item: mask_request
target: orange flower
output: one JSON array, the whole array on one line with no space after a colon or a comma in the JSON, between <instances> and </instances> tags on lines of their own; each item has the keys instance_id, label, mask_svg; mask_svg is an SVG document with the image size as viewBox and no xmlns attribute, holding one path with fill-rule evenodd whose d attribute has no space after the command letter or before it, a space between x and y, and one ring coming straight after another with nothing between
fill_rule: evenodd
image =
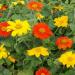
<instances>
[{"instance_id":1,"label":"orange flower","mask_svg":"<svg viewBox=\"0 0 75 75\"><path fill-rule=\"evenodd\" d=\"M7 32L7 28L8 24L7 22L1 22L0 25L0 37L8 37L10 34L10 32Z\"/></svg>"},{"instance_id":2,"label":"orange flower","mask_svg":"<svg viewBox=\"0 0 75 75\"><path fill-rule=\"evenodd\" d=\"M40 69L36 71L35 75L50 75L52 74L48 71L49 70L43 67L41 68Z\"/></svg>"},{"instance_id":3,"label":"orange flower","mask_svg":"<svg viewBox=\"0 0 75 75\"><path fill-rule=\"evenodd\" d=\"M30 1L27 6L29 9L37 11L41 11L42 7L43 9L43 4L39 3L41 2Z\"/></svg>"},{"instance_id":4,"label":"orange flower","mask_svg":"<svg viewBox=\"0 0 75 75\"><path fill-rule=\"evenodd\" d=\"M42 40L45 39L46 39L53 35L52 31L51 30L48 26L48 25L42 22L41 22L37 24L33 27L33 35L38 38Z\"/></svg>"},{"instance_id":5,"label":"orange flower","mask_svg":"<svg viewBox=\"0 0 75 75\"><path fill-rule=\"evenodd\" d=\"M65 50L67 48L71 48L73 43L71 39L65 36L63 36L59 37L56 41L56 45L57 45L59 49L61 49Z\"/></svg>"},{"instance_id":6,"label":"orange flower","mask_svg":"<svg viewBox=\"0 0 75 75\"><path fill-rule=\"evenodd\" d=\"M1 6L0 10L4 11L9 7L6 5L2 5L2 8Z\"/></svg>"}]
</instances>

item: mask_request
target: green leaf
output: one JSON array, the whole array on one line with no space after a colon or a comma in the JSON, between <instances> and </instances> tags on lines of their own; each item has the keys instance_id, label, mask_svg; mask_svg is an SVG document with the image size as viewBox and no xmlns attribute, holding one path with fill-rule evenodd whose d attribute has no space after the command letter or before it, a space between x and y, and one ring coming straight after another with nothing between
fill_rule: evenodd
<instances>
[{"instance_id":1,"label":"green leaf","mask_svg":"<svg viewBox=\"0 0 75 75\"><path fill-rule=\"evenodd\" d=\"M8 69L4 69L3 74L4 75L12 75L12 71L11 73Z\"/></svg>"},{"instance_id":2,"label":"green leaf","mask_svg":"<svg viewBox=\"0 0 75 75\"><path fill-rule=\"evenodd\" d=\"M34 75L33 72L33 70L31 69L26 69L22 71L19 71L17 75Z\"/></svg>"},{"instance_id":3,"label":"green leaf","mask_svg":"<svg viewBox=\"0 0 75 75\"><path fill-rule=\"evenodd\" d=\"M65 75L75 75L75 71L71 70L70 70L66 72Z\"/></svg>"}]
</instances>

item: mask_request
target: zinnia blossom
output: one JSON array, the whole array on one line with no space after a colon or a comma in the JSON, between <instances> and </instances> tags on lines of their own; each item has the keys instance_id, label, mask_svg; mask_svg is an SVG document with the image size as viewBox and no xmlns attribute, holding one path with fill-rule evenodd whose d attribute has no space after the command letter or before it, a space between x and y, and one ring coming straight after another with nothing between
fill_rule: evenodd
<instances>
[{"instance_id":1,"label":"zinnia blossom","mask_svg":"<svg viewBox=\"0 0 75 75\"><path fill-rule=\"evenodd\" d=\"M67 27L68 25L68 16L60 16L62 17L55 18L54 21L54 25L58 27Z\"/></svg>"},{"instance_id":2,"label":"zinnia blossom","mask_svg":"<svg viewBox=\"0 0 75 75\"><path fill-rule=\"evenodd\" d=\"M29 31L31 31L31 28L27 20L22 21L20 20L15 20L15 22L11 21L8 21L9 27L8 25L7 31L12 31L11 34L11 36L15 37L16 36L20 36L28 34Z\"/></svg>"},{"instance_id":3,"label":"zinnia blossom","mask_svg":"<svg viewBox=\"0 0 75 75\"><path fill-rule=\"evenodd\" d=\"M0 47L0 59L5 58L7 58L8 54L9 54L4 46L4 44L1 44Z\"/></svg>"},{"instance_id":4,"label":"zinnia blossom","mask_svg":"<svg viewBox=\"0 0 75 75\"><path fill-rule=\"evenodd\" d=\"M49 70L44 67L42 67L36 71L35 75L52 75L49 71Z\"/></svg>"},{"instance_id":5,"label":"zinnia blossom","mask_svg":"<svg viewBox=\"0 0 75 75\"><path fill-rule=\"evenodd\" d=\"M27 55L30 56L34 56L35 54L36 57L40 57L41 55L44 56L49 56L48 49L42 46L34 48L33 48L29 50L27 50Z\"/></svg>"},{"instance_id":6,"label":"zinnia blossom","mask_svg":"<svg viewBox=\"0 0 75 75\"><path fill-rule=\"evenodd\" d=\"M16 62L16 59L12 56L8 56L8 60L14 63Z\"/></svg>"},{"instance_id":7,"label":"zinnia blossom","mask_svg":"<svg viewBox=\"0 0 75 75\"><path fill-rule=\"evenodd\" d=\"M67 68L72 67L74 68L75 64L75 53L74 53L71 51L67 52L66 52L59 57L58 60L58 61L64 65L65 67L65 64Z\"/></svg>"},{"instance_id":8,"label":"zinnia blossom","mask_svg":"<svg viewBox=\"0 0 75 75\"><path fill-rule=\"evenodd\" d=\"M6 37L10 36L10 32L7 32L7 27L10 25L6 22L1 22L0 25L0 37Z\"/></svg>"},{"instance_id":9,"label":"zinnia blossom","mask_svg":"<svg viewBox=\"0 0 75 75\"><path fill-rule=\"evenodd\" d=\"M42 7L43 9L43 4L39 2L31 1L27 4L27 6L30 10L41 11Z\"/></svg>"},{"instance_id":10,"label":"zinnia blossom","mask_svg":"<svg viewBox=\"0 0 75 75\"><path fill-rule=\"evenodd\" d=\"M56 44L57 45L59 49L61 49L65 50L67 48L71 48L72 47L73 41L69 38L66 36L62 36L58 38L57 37Z\"/></svg>"},{"instance_id":11,"label":"zinnia blossom","mask_svg":"<svg viewBox=\"0 0 75 75\"><path fill-rule=\"evenodd\" d=\"M53 33L47 24L46 24L42 22L38 23L33 27L33 35L37 38L42 39L40 40L46 39L53 35Z\"/></svg>"}]
</instances>

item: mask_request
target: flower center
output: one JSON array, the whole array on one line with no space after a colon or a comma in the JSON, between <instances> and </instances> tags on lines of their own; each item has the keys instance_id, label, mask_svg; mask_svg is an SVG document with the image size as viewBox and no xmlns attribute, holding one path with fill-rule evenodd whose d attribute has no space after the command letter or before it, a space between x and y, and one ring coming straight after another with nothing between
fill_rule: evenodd
<instances>
[{"instance_id":1,"label":"flower center","mask_svg":"<svg viewBox=\"0 0 75 75\"><path fill-rule=\"evenodd\" d=\"M72 61L74 59L72 57L68 57L68 61Z\"/></svg>"},{"instance_id":2,"label":"flower center","mask_svg":"<svg viewBox=\"0 0 75 75\"><path fill-rule=\"evenodd\" d=\"M39 49L34 50L38 53L40 53L41 50Z\"/></svg>"},{"instance_id":3,"label":"flower center","mask_svg":"<svg viewBox=\"0 0 75 75\"><path fill-rule=\"evenodd\" d=\"M32 6L33 8L37 8L37 4L33 4Z\"/></svg>"},{"instance_id":4,"label":"flower center","mask_svg":"<svg viewBox=\"0 0 75 75\"><path fill-rule=\"evenodd\" d=\"M45 73L41 73L41 75L45 75Z\"/></svg>"},{"instance_id":5,"label":"flower center","mask_svg":"<svg viewBox=\"0 0 75 75\"><path fill-rule=\"evenodd\" d=\"M40 28L39 31L39 32L44 33L45 33L45 29L44 28Z\"/></svg>"},{"instance_id":6,"label":"flower center","mask_svg":"<svg viewBox=\"0 0 75 75\"><path fill-rule=\"evenodd\" d=\"M67 40L61 40L62 45L63 44L67 43Z\"/></svg>"},{"instance_id":7,"label":"flower center","mask_svg":"<svg viewBox=\"0 0 75 75\"><path fill-rule=\"evenodd\" d=\"M21 24L17 24L16 27L16 29L18 29L22 28Z\"/></svg>"},{"instance_id":8,"label":"flower center","mask_svg":"<svg viewBox=\"0 0 75 75\"><path fill-rule=\"evenodd\" d=\"M3 31L7 31L7 28L5 27L1 27L0 29Z\"/></svg>"}]
</instances>

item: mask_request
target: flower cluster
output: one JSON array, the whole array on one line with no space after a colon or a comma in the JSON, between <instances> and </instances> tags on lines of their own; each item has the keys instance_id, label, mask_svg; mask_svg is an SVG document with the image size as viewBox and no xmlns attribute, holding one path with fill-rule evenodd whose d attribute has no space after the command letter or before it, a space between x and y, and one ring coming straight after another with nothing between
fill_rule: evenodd
<instances>
[{"instance_id":1,"label":"flower cluster","mask_svg":"<svg viewBox=\"0 0 75 75\"><path fill-rule=\"evenodd\" d=\"M65 1L61 0L49 0L51 1L41 0L6 0L5 3L2 1L1 0L0 9L0 63L1 67L9 69L14 72L11 73L15 75L15 71L17 71L17 75L20 75L22 71L22 74L31 75L69 75L64 73L71 69L73 70L75 67L75 33L73 15L72 17L73 13L74 13L72 9L71 11L72 13L68 12L69 11L66 7L66 3L69 7L69 9L72 7L73 9L73 4L70 8L69 2L70 3L73 3L68 1L68 5ZM57 71L60 70L60 72ZM3 73L2 73L3 75L5 74ZM75 74L73 74L71 75L75 75ZM20 74L19 72L20 70ZM28 72L25 72L26 71Z\"/></svg>"}]
</instances>

